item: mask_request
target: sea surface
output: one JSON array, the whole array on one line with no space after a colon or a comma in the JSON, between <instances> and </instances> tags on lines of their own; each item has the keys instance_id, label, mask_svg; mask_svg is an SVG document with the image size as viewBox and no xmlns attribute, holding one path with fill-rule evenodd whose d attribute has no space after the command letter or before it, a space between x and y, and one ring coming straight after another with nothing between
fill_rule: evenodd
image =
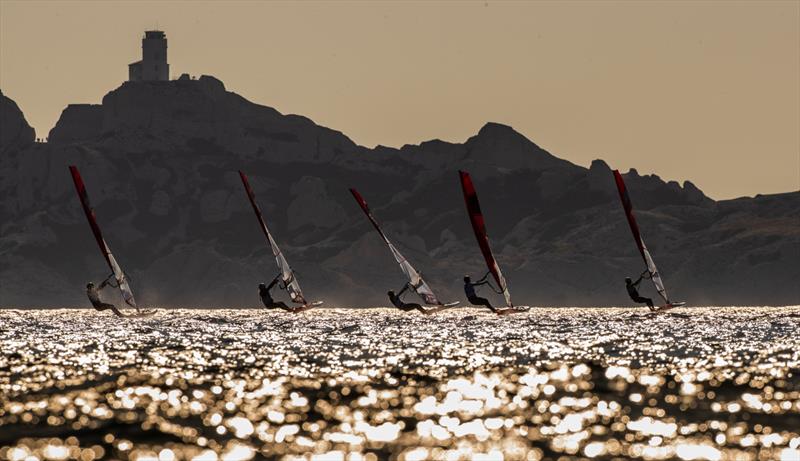
<instances>
[{"instance_id":1,"label":"sea surface","mask_svg":"<svg viewBox=\"0 0 800 461\"><path fill-rule=\"evenodd\" d=\"M299 314L258 310L164 310L150 318L124 319L88 310L0 310L0 460L189 459L451 460L615 459L800 460L800 306L779 308L683 308L656 315L640 309L533 309L526 313L500 317L474 309L455 309L432 316L384 309L318 309Z\"/></svg>"}]
</instances>

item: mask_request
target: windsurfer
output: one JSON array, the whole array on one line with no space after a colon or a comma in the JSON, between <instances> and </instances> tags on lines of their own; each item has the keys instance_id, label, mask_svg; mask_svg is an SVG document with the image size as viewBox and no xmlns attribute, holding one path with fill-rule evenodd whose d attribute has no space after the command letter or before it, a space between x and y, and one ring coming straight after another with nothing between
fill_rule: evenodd
<instances>
[{"instance_id":1,"label":"windsurfer","mask_svg":"<svg viewBox=\"0 0 800 461\"><path fill-rule=\"evenodd\" d=\"M113 274L101 283L99 287L96 287L93 282L89 282L86 287L87 296L95 309L99 311L110 310L117 316L124 316L113 304L102 302L98 292L107 286L117 287L109 281Z\"/></svg>"},{"instance_id":2,"label":"windsurfer","mask_svg":"<svg viewBox=\"0 0 800 461\"><path fill-rule=\"evenodd\" d=\"M408 303L404 302L401 298L403 294L407 291L411 284L407 283L397 294L391 290L387 292L387 294L392 304L397 308L405 312L408 312L414 310L418 310L423 313L428 313L420 304L416 303Z\"/></svg>"},{"instance_id":3,"label":"windsurfer","mask_svg":"<svg viewBox=\"0 0 800 461\"><path fill-rule=\"evenodd\" d=\"M634 302L641 303L646 303L651 310L654 310L654 307L652 299L643 297L638 293L638 286L641 282L643 278L651 278L649 271L645 270L634 283L630 277L625 279L626 284L626 288L630 297Z\"/></svg>"},{"instance_id":4,"label":"windsurfer","mask_svg":"<svg viewBox=\"0 0 800 461\"><path fill-rule=\"evenodd\" d=\"M487 274L481 279L476 282L472 282L470 276L464 276L464 290L470 304L474 306L483 306L495 313L499 315L503 315L518 312L518 310L513 308L499 309L493 307L488 299L476 295L475 287L483 285L489 285L489 287L496 291L487 278L489 274L487 271Z\"/></svg>"},{"instance_id":5,"label":"windsurfer","mask_svg":"<svg viewBox=\"0 0 800 461\"><path fill-rule=\"evenodd\" d=\"M278 308L289 311L293 311L293 309L289 307L284 303L279 301L277 302L271 297L270 291L280 280L282 274L279 273L268 286L263 283L259 284L259 295L264 305L267 309L271 309Z\"/></svg>"},{"instance_id":6,"label":"windsurfer","mask_svg":"<svg viewBox=\"0 0 800 461\"><path fill-rule=\"evenodd\" d=\"M417 310L424 314L431 314L445 309L449 307L444 305L437 307L427 309L417 303L406 303L401 298L404 293L410 288L416 291L416 289L424 283L420 277L419 285L417 286L408 283L396 294L391 290L387 292L387 294L390 300L395 307L405 312L408 312L413 310Z\"/></svg>"}]
</instances>

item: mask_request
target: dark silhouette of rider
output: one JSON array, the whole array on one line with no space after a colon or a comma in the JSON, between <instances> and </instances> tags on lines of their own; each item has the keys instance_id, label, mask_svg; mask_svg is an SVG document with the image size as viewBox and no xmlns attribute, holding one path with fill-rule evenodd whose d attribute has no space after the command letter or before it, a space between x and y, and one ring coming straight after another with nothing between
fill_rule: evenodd
<instances>
[{"instance_id":1,"label":"dark silhouette of rider","mask_svg":"<svg viewBox=\"0 0 800 461\"><path fill-rule=\"evenodd\" d=\"M411 284L406 283L402 289L396 294L391 290L387 292L387 294L392 304L397 308L405 312L408 312L413 310L417 310L423 313L428 313L420 304L416 303L408 303L404 302L401 298L403 294L407 291Z\"/></svg>"},{"instance_id":2,"label":"dark silhouette of rider","mask_svg":"<svg viewBox=\"0 0 800 461\"><path fill-rule=\"evenodd\" d=\"M654 305L652 299L641 296L638 292L638 286L647 273L648 276L645 278L650 278L649 271L645 271L634 283L630 277L625 279L626 284L626 288L630 297L634 302L641 303L646 303L651 310L654 310Z\"/></svg>"},{"instance_id":3,"label":"dark silhouette of rider","mask_svg":"<svg viewBox=\"0 0 800 461\"><path fill-rule=\"evenodd\" d=\"M86 290L87 296L95 309L99 311L110 310L118 316L124 316L113 304L102 302L98 292L107 286L117 287L110 280L111 276L101 283L99 287L95 287L94 282L89 282L86 286Z\"/></svg>"},{"instance_id":4,"label":"dark silhouette of rider","mask_svg":"<svg viewBox=\"0 0 800 461\"><path fill-rule=\"evenodd\" d=\"M488 284L493 290L493 288L490 282L487 278L489 274L488 273L483 278L476 282L471 282L470 276L464 276L463 280L464 282L464 290L467 298L471 305L476 306L485 306L493 312L497 313L497 309L493 307L488 299L476 295L475 287Z\"/></svg>"},{"instance_id":5,"label":"dark silhouette of rider","mask_svg":"<svg viewBox=\"0 0 800 461\"><path fill-rule=\"evenodd\" d=\"M270 291L280 280L282 274L279 273L272 281L268 286L263 283L259 284L259 295L264 305L267 309L271 309L278 308L289 311L294 311L284 303L279 301L277 302L271 297Z\"/></svg>"}]
</instances>

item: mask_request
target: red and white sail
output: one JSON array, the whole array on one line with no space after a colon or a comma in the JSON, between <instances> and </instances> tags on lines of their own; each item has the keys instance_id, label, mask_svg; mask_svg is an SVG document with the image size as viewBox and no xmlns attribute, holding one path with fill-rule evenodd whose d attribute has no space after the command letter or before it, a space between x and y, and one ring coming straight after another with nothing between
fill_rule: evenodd
<instances>
[{"instance_id":1,"label":"red and white sail","mask_svg":"<svg viewBox=\"0 0 800 461\"><path fill-rule=\"evenodd\" d=\"M508 307L513 307L510 293L506 281L492 252L485 224L485 220L480 208L480 206L474 185L468 172L463 171L459 171L460 179L465 202L467 210L474 233L489 270L502 292Z\"/></svg>"},{"instance_id":2,"label":"red and white sail","mask_svg":"<svg viewBox=\"0 0 800 461\"><path fill-rule=\"evenodd\" d=\"M255 200L254 193L245 174L239 170L240 177L251 204L261 228L269 243L276 261L276 263L281 272L282 281L292 301L299 304L307 304L306 300L293 271L287 261L268 229L266 225L262 214Z\"/></svg>"},{"instance_id":3,"label":"red and white sail","mask_svg":"<svg viewBox=\"0 0 800 461\"><path fill-rule=\"evenodd\" d=\"M130 306L136 308L136 303L132 292L125 274L120 267L103 237L96 220L95 212L91 206L87 192L83 181L78 170L75 166L69 166L70 171L79 197L89 224L103 256L107 262L113 273L124 300Z\"/></svg>"},{"instance_id":4,"label":"red and white sail","mask_svg":"<svg viewBox=\"0 0 800 461\"><path fill-rule=\"evenodd\" d=\"M357 190L351 188L350 191L370 221L387 245L403 272L408 278L412 287L424 302L429 305L444 305L436 296L426 282L424 281L419 273L397 249L388 239L373 216L365 200Z\"/></svg>"},{"instance_id":5,"label":"red and white sail","mask_svg":"<svg viewBox=\"0 0 800 461\"><path fill-rule=\"evenodd\" d=\"M633 212L632 203L628 194L626 186L621 175L618 170L613 170L616 184L623 207L632 233L640 253L647 267L650 277L658 292L666 303L670 303L667 293L660 274L642 238Z\"/></svg>"}]
</instances>

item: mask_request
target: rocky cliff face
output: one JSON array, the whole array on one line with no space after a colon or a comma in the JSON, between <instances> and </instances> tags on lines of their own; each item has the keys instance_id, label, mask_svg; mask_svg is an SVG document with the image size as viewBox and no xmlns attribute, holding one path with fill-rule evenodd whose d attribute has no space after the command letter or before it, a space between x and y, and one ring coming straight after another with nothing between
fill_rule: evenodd
<instances>
[{"instance_id":1,"label":"rocky cliff face","mask_svg":"<svg viewBox=\"0 0 800 461\"><path fill-rule=\"evenodd\" d=\"M108 273L82 214L66 165L79 166L107 240L130 277L141 304L165 306L257 306L256 285L277 273L272 255L258 228L236 172L247 171L270 229L297 273L308 299L324 299L327 305L367 306L386 305L385 290L400 288L406 280L346 189L358 187L398 248L419 269L442 299L463 299L459 280L466 273L479 276L486 272L464 209L456 170L470 170L476 184L494 248L518 305L628 305L622 278L644 270L620 207L609 166L599 159L587 169L555 157L509 127L490 123L461 145L436 140L399 149L359 147L341 133L245 100L211 76L192 81L126 83L104 97L102 105L64 112L50 143L14 147L14 154L0 156L0 300L2 307L86 305L82 288L88 279L101 280ZM681 184L631 170L625 176L644 236L674 297L696 304L800 304L796 280L800 279L800 192L715 202L690 183Z\"/></svg>"},{"instance_id":2,"label":"rocky cliff face","mask_svg":"<svg viewBox=\"0 0 800 461\"><path fill-rule=\"evenodd\" d=\"M85 104L70 104L63 111L55 127L49 131L48 142L54 144L65 144L77 142L90 139L95 139L103 134L103 106L99 105Z\"/></svg>"},{"instance_id":3,"label":"rocky cliff face","mask_svg":"<svg viewBox=\"0 0 800 461\"><path fill-rule=\"evenodd\" d=\"M35 142L35 131L26 121L22 112L14 101L7 97L0 90L0 153L13 150L17 151L26 148Z\"/></svg>"}]
</instances>

